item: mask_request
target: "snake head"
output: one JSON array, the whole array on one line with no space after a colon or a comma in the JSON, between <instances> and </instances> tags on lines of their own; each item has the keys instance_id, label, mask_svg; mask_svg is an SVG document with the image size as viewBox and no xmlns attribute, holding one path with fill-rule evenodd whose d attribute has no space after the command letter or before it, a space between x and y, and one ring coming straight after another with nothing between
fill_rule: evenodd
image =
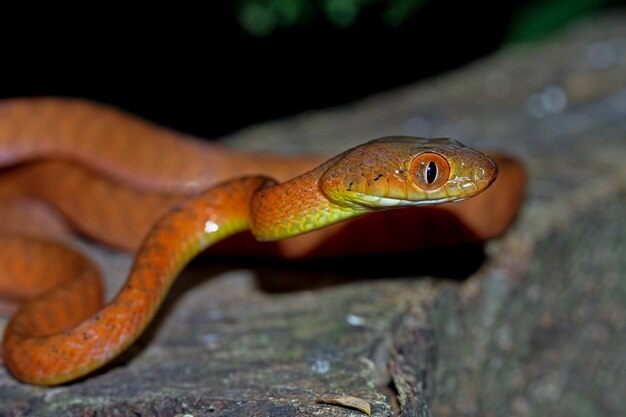
<instances>
[{"instance_id":1,"label":"snake head","mask_svg":"<svg viewBox=\"0 0 626 417\"><path fill-rule=\"evenodd\" d=\"M497 176L498 169L494 161L482 153L467 147L455 140L444 138L429 139L414 137L387 137L371 141L348 151L336 158L319 180L320 188L334 203L356 209L365 209L388 208L409 205L421 206L450 202L461 201L480 193L490 186Z\"/></svg>"}]
</instances>

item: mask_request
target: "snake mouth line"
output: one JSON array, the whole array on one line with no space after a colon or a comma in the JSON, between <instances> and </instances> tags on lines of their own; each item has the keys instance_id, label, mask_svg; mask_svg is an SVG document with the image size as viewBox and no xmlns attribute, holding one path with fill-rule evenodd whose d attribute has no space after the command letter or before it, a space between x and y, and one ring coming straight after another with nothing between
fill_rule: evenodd
<instances>
[{"instance_id":1,"label":"snake mouth line","mask_svg":"<svg viewBox=\"0 0 626 417\"><path fill-rule=\"evenodd\" d=\"M457 202L465 200L470 197L454 198L442 198L438 199L414 201L384 197L373 196L356 192L355 194L356 200L360 203L369 207L387 207L418 206L426 206L450 202Z\"/></svg>"}]
</instances>

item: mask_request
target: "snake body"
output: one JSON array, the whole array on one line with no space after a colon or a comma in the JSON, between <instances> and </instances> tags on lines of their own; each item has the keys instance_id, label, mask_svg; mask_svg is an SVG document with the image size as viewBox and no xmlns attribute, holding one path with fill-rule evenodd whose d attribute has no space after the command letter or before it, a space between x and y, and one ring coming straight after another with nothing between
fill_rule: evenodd
<instances>
[{"instance_id":1,"label":"snake body","mask_svg":"<svg viewBox=\"0 0 626 417\"><path fill-rule=\"evenodd\" d=\"M0 119L12 119L0 133L0 161L6 164L58 155L65 159L75 157L93 165L93 169L131 186L116 192L110 179L103 179L94 188L117 193L114 197L127 202L141 194L141 187L160 192L155 199L161 206L160 216L141 243L127 281L115 298L103 307L98 308L102 292L97 282L97 273L78 254L45 241L33 245L30 240L10 234L0 238L0 265L5 265L11 281L26 275L37 281L50 278L51 283L40 293L12 291L16 298L38 297L22 305L7 326L2 344L4 360L12 374L21 381L43 385L59 384L81 377L110 361L136 340L151 320L178 273L197 253L231 235L249 229L258 240L277 240L306 233L370 212L405 206L425 206L463 200L481 193L493 183L498 171L496 164L488 157L453 140L392 137L375 140L347 151L294 178L281 183L268 177L234 174L227 169L219 173L195 166L196 157L216 158L203 154L196 143L183 141L183 149L190 149L179 162L174 156L173 165L180 174L160 170L159 162L139 162L137 167L124 166L122 145L113 140L111 148L89 159L90 151L73 139L55 146L35 146L37 135L60 135L66 129L77 129L72 123L64 127L62 114L54 115L59 102L76 112L100 111L71 102L26 100L0 105ZM14 198L34 194L54 202L59 195L49 195L35 184L25 190L12 184L32 184L38 169L45 174L70 172L66 193L74 192L88 174L84 168L68 167L65 161L37 161L33 167L20 167L7 173L13 180L0 184L0 198ZM9 142L11 126L24 126L14 121L25 116L28 105L40 106L42 120L62 125L46 130L41 128L17 135L28 140ZM36 265L29 269L15 254L32 254L33 258L48 251L67 251L64 257L71 266L72 274ZM153 129L164 150L180 141L171 132ZM313 160L300 159L282 166L279 176L290 175L296 166L310 165ZM125 118L110 110L101 126L108 126ZM129 138L147 125L132 121ZM210 176L235 178L211 186ZM266 155L268 167L285 160ZM247 155L237 152L234 160L244 163ZM118 135L114 129L102 127L108 135ZM182 200L182 190L195 194ZM79 225L78 229L89 232L90 225ZM77 120L85 122L90 118L83 114ZM67 216L70 210L56 203ZM106 134L92 131L90 137ZM10 293L13 286L4 281ZM113 170L110 161L117 161ZM133 174L135 167L141 174Z\"/></svg>"}]
</instances>

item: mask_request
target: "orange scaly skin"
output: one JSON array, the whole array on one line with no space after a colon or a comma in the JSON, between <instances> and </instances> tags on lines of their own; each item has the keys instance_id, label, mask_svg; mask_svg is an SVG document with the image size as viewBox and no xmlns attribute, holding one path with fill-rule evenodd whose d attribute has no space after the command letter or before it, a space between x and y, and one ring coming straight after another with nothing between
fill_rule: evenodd
<instances>
[{"instance_id":1,"label":"orange scaly skin","mask_svg":"<svg viewBox=\"0 0 626 417\"><path fill-rule=\"evenodd\" d=\"M248 175L270 175L280 181L288 180L322 163L326 159L319 156L287 156L243 152L198 140L192 136L170 130L129 115L116 109L79 99L29 98L0 101L0 167L20 164L17 171L0 177L0 201L25 197L35 197L49 203L57 209L81 232L95 239L121 249L135 251L156 220L191 192L202 190L228 179Z\"/></svg>"},{"instance_id":2,"label":"orange scaly skin","mask_svg":"<svg viewBox=\"0 0 626 417\"><path fill-rule=\"evenodd\" d=\"M0 208L6 216L6 201L24 197L44 200L62 213L74 228L91 238L121 249L135 251L156 220L194 189L204 189L228 179L244 175L266 174L281 182L294 177L324 162L325 158L318 156L294 156L248 153L197 140L190 136L155 125L110 107L78 99L40 98L0 100L0 168L19 164L19 168L0 175ZM492 188L476 198L454 205L441 205L436 209L460 218L471 234L471 241L483 241L499 235L511 224L522 202L525 183L525 173L520 163L508 157L495 155L494 159L500 167L498 179ZM348 247L335 244L328 239L339 235L345 225L338 225L333 228L277 243L277 249L283 257L294 258L326 252L335 256ZM40 229L29 224L11 224L14 230L25 230L31 235L51 237L51 230L64 230L67 226L51 220L54 214L37 215L49 218ZM387 242L380 242L377 248L404 249L396 237ZM412 231L414 247L421 247L426 240L417 237L420 228ZM405 216L410 220L421 215ZM24 217L12 213L10 217ZM460 241L449 238L452 243Z\"/></svg>"},{"instance_id":3,"label":"orange scaly skin","mask_svg":"<svg viewBox=\"0 0 626 417\"><path fill-rule=\"evenodd\" d=\"M58 298L54 292L25 305L14 315L6 329L3 344L3 352L6 363L14 376L22 381L34 384L49 385L62 383L82 376L108 362L135 341L152 318L170 286L180 271L192 257L205 248L219 240L248 228L249 219L248 204L252 194L269 180L261 178L243 178L228 182L210 189L198 197L190 200L170 213L152 230L139 251L126 283L114 299L94 315L94 311L87 310L82 314L59 316L58 311L67 301L65 293ZM47 316L59 319L52 332L46 320ZM207 229L207 221L220 226L217 230ZM4 245L16 244L6 239ZM74 327L77 316L81 322ZM99 303L85 303L90 306Z\"/></svg>"},{"instance_id":4,"label":"orange scaly skin","mask_svg":"<svg viewBox=\"0 0 626 417\"><path fill-rule=\"evenodd\" d=\"M189 135L167 129L126 114L113 108L78 99L37 98L0 101L0 166L10 165L16 162L44 158L59 158L77 160L87 167L119 182L133 187L177 194L203 190L210 186L231 178L262 173L271 173L278 181L284 181L310 169L324 161L318 157L287 157L278 155L244 152L226 148L220 145L204 143ZM130 143L133 151L129 152Z\"/></svg>"},{"instance_id":5,"label":"orange scaly skin","mask_svg":"<svg viewBox=\"0 0 626 417\"><path fill-rule=\"evenodd\" d=\"M133 189L113 182L104 177L93 175L81 165L71 164L66 161L50 159L38 161L18 166L0 177L0 201L21 201L26 197L48 202L52 205L71 222L74 228L86 235L115 247L133 251L137 250L146 234L159 218L184 198L184 194L165 194ZM50 184L50 179L55 179L54 183Z\"/></svg>"},{"instance_id":6,"label":"orange scaly skin","mask_svg":"<svg viewBox=\"0 0 626 417\"><path fill-rule=\"evenodd\" d=\"M314 230L339 221L397 203L395 199L430 204L472 196L486 189L495 177L495 165L483 155L452 142L402 138L384 139L353 149L282 185L261 177L240 177L246 173L269 172L280 180L289 178L321 161L316 157L294 159L269 155L258 156L201 143L177 133L151 125L117 111L85 102L54 99L29 99L0 103L0 166L24 162L0 176L0 201L12 201L11 205L0 205L0 210L23 205L18 199L35 197L51 203L81 232L118 247L139 251L125 286L109 304L97 311L101 294L96 271L79 255L52 242L30 241L13 233L0 235L0 262L8 273L0 278L0 293L8 291L15 300L30 296L12 288L14 281L32 276L34 288L51 277L57 287L23 306L8 324L2 345L4 359L11 372L24 382L47 385L73 380L105 364L131 344L147 326L179 271L199 251L221 239L248 228L261 240L274 240ZM517 212L525 178L517 162L502 157L505 181L495 183L496 195L487 193L458 205L442 206L442 212L456 213L473 233L473 238L484 239L502 232ZM439 153L451 162L450 180L435 190L424 191L413 183L415 154L426 151ZM342 223L293 240L283 248L294 251L286 256L297 256L323 243L328 236L341 231ZM54 216L27 202L31 214L54 225ZM228 177L238 177L187 199L190 190L207 188ZM70 269L49 270L50 256ZM134 141L140 151L132 153L125 150L128 141ZM67 310L75 304L79 314Z\"/></svg>"}]
</instances>

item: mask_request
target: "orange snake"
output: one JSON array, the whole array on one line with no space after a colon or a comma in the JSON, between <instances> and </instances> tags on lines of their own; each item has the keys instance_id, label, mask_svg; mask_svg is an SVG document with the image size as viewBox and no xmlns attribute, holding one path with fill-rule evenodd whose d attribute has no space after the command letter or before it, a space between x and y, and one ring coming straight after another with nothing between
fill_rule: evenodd
<instances>
[{"instance_id":1,"label":"orange snake","mask_svg":"<svg viewBox=\"0 0 626 417\"><path fill-rule=\"evenodd\" d=\"M0 264L5 272L0 277L0 292L16 300L34 299L22 305L6 327L2 348L3 357L13 376L27 383L49 385L62 383L82 376L104 365L133 343L149 323L178 273L197 253L223 239L244 230L250 230L258 240L276 240L305 233L359 215L398 206L429 205L462 200L487 190L499 172L493 160L452 140L393 137L372 141L343 153L316 167L321 157L291 157L246 153L199 142L192 138L145 122L116 110L80 100L54 99L25 99L0 102L0 166L8 167L0 178L0 195L5 219L28 218L42 218L47 226L30 227L12 219L0 233ZM47 201L62 213L78 231L116 247L138 251L126 284L109 304L101 308L102 291L97 271L79 254L44 237L57 226L37 205L24 215L24 198L37 198ZM485 194L461 204L440 206L442 211L456 216L472 235L457 240L483 240L499 234L510 224L519 206L524 184L523 171L518 163L506 157L497 157L501 179ZM283 250L285 257L303 256L341 228L337 225L315 233ZM443 237L433 243L456 243L455 237ZM23 230L44 238L23 237ZM257 173L274 175L282 184ZM15 285L16 280L25 282L24 287ZM128 152L129 145L138 152Z\"/></svg>"}]
</instances>

